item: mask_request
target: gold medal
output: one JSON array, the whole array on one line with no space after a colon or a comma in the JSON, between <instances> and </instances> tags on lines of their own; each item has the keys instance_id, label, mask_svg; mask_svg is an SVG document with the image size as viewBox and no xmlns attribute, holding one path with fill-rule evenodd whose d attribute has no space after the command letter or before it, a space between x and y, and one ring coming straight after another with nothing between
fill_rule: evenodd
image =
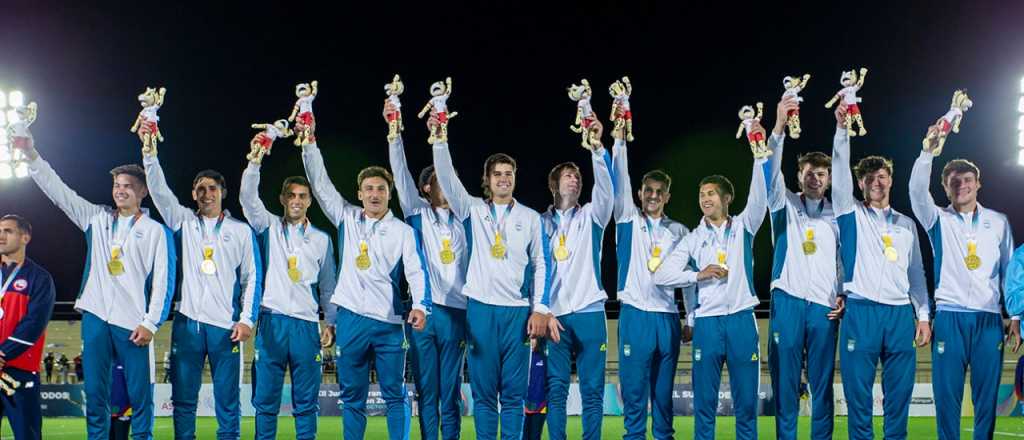
<instances>
[{"instance_id":1,"label":"gold medal","mask_svg":"<svg viewBox=\"0 0 1024 440\"><path fill-rule=\"evenodd\" d=\"M814 240L814 232L813 228L807 228L805 232L805 240L802 244L802 248L805 255L812 255L816 253L817 248L816 244Z\"/></svg>"},{"instance_id":2,"label":"gold medal","mask_svg":"<svg viewBox=\"0 0 1024 440\"><path fill-rule=\"evenodd\" d=\"M647 267L649 271L653 273L659 268L662 263L661 253L661 249L659 246L655 246L652 250L652 254L647 263Z\"/></svg>"},{"instance_id":3,"label":"gold medal","mask_svg":"<svg viewBox=\"0 0 1024 440\"><path fill-rule=\"evenodd\" d=\"M440 257L442 264L447 265L453 263L455 259L455 255L451 248L450 238L443 238L442 241L442 248L440 252Z\"/></svg>"},{"instance_id":4,"label":"gold medal","mask_svg":"<svg viewBox=\"0 0 1024 440\"><path fill-rule=\"evenodd\" d=\"M568 249L566 246L566 238L565 234L561 234L559 238L559 246L555 249L554 254L555 259L559 261L563 261L567 260L570 254Z\"/></svg>"},{"instance_id":5,"label":"gold medal","mask_svg":"<svg viewBox=\"0 0 1024 440\"><path fill-rule=\"evenodd\" d=\"M216 274L216 265L212 258L214 253L214 249L210 246L204 246L203 253L203 260L200 266L200 271L204 274L208 275L212 275Z\"/></svg>"},{"instance_id":6,"label":"gold medal","mask_svg":"<svg viewBox=\"0 0 1024 440\"><path fill-rule=\"evenodd\" d=\"M502 240L500 232L496 232L495 237L495 241L491 248L491 256L496 259L504 259L506 255L507 250L505 246L502 242Z\"/></svg>"},{"instance_id":7,"label":"gold medal","mask_svg":"<svg viewBox=\"0 0 1024 440\"><path fill-rule=\"evenodd\" d=\"M368 244L364 241L360 241L360 254L356 258L356 265L359 270L366 270L370 268L371 264L370 258L368 254Z\"/></svg>"},{"instance_id":8,"label":"gold medal","mask_svg":"<svg viewBox=\"0 0 1024 440\"><path fill-rule=\"evenodd\" d=\"M887 233L882 235L882 239L884 247L883 251L886 258L889 262L897 262L899 258L899 254L893 245L893 240L890 234Z\"/></svg>"},{"instance_id":9,"label":"gold medal","mask_svg":"<svg viewBox=\"0 0 1024 440\"><path fill-rule=\"evenodd\" d=\"M727 254L725 249L719 248L717 251L717 259L718 265L727 270L729 269L726 263L727 259Z\"/></svg>"},{"instance_id":10,"label":"gold medal","mask_svg":"<svg viewBox=\"0 0 1024 440\"><path fill-rule=\"evenodd\" d=\"M122 251L120 246L111 246L111 258L107 265L109 274L116 277L124 274L124 264L120 259Z\"/></svg>"},{"instance_id":11,"label":"gold medal","mask_svg":"<svg viewBox=\"0 0 1024 440\"><path fill-rule=\"evenodd\" d=\"M288 256L288 267L287 271L289 278L292 282L297 283L301 281L302 276L302 272L298 268L298 259L296 255Z\"/></svg>"},{"instance_id":12,"label":"gold medal","mask_svg":"<svg viewBox=\"0 0 1024 440\"><path fill-rule=\"evenodd\" d=\"M968 269L972 271L976 270L981 267L982 262L981 258L977 254L977 243L973 239L967 241L967 249L968 255L964 259L965 264Z\"/></svg>"}]
</instances>

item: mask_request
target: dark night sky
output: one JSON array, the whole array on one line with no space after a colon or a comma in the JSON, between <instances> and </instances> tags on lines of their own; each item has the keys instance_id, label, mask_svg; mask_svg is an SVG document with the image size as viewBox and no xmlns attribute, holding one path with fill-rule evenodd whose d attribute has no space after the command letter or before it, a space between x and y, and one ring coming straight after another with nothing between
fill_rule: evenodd
<instances>
[{"instance_id":1,"label":"dark night sky","mask_svg":"<svg viewBox=\"0 0 1024 440\"><path fill-rule=\"evenodd\" d=\"M881 153L896 160L894 207L910 215L906 184L925 127L947 110L953 89L967 87L976 105L947 144L942 161L960 156L976 161L983 171L982 203L1011 215L1017 235L1024 234L1024 211L1014 190L1024 184L1024 169L1015 165L1018 79L1024 74L1024 33L1018 19L1024 12L1020 2L900 3L895 8L875 8L867 4L820 2L820 6L750 7L728 1L702 7L670 6L640 2L499 6L445 4L432 10L390 3L391 10L307 7L303 10L238 2L142 7L138 4L59 6L25 2L6 6L0 18L0 89L19 88L40 105L40 116L33 128L39 150L74 189L93 202L110 203L108 169L124 162L140 162L138 141L128 130L139 108L134 98L147 84L169 88L160 124L167 141L160 150L169 181L183 202L188 202L191 177L201 168L220 169L229 179L228 208L239 217L237 186L252 134L249 124L286 117L294 101L293 84L318 79L321 91L315 104L320 144L332 177L342 193L354 199L356 170L370 164L387 165L386 127L380 117L383 85L399 72L406 83L406 146L415 172L431 160L424 127L412 114L426 101L429 83L452 75L456 88L449 104L461 114L450 127L455 163L472 189L484 158L494 152L508 152L520 160L517 199L541 211L551 202L545 179L550 166L570 159L586 165L587 157L568 128L575 108L564 88L584 76L595 86L595 108L603 118L608 112L607 83L626 73L632 78L636 141L630 152L634 180L647 169L662 167L675 177L669 214L689 225L697 223L696 184L703 175L718 173L732 177L739 193L733 213L741 211L750 176L750 153L745 143L734 139L738 107L760 100L773 110L785 75L812 73L802 113L804 137L787 141L785 169L792 184L796 155L811 150L829 151L834 121L822 104L837 90L840 71L865 66L871 70L860 96L869 136L854 140L854 158ZM73 300L79 285L85 245L82 235L29 180L0 181L0 211L27 215L37 230L28 254L55 274L60 300ZM297 148L280 141L264 165L263 196L270 206L282 177L303 172ZM757 287L766 299L770 262L769 228L766 221L756 241ZM614 288L613 237L606 237L605 286ZM315 206L310 212L316 225L331 230ZM592 173L584 167L586 185L592 184ZM945 203L936 180L932 191Z\"/></svg>"}]
</instances>

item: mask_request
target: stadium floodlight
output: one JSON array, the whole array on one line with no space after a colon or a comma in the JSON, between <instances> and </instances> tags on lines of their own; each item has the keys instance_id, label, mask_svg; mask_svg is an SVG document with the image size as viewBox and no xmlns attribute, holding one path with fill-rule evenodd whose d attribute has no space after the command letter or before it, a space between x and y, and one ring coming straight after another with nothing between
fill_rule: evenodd
<instances>
[{"instance_id":1,"label":"stadium floodlight","mask_svg":"<svg viewBox=\"0 0 1024 440\"><path fill-rule=\"evenodd\" d=\"M1018 164L1022 166L1024 166L1024 149L1021 149L1019 152L1018 160Z\"/></svg>"},{"instance_id":2,"label":"stadium floodlight","mask_svg":"<svg viewBox=\"0 0 1024 440\"><path fill-rule=\"evenodd\" d=\"M22 113L26 108L25 95L20 91L15 90L7 92L0 90L0 179L23 178L28 176L28 165L24 156L20 151L14 149L12 140L10 136L11 126L20 122Z\"/></svg>"}]
</instances>

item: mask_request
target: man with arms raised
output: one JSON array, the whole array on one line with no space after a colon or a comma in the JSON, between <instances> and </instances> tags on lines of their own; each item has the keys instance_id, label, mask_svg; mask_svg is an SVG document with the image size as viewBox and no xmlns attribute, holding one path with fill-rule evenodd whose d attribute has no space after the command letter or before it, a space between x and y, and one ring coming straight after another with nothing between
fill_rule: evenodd
<instances>
[{"instance_id":1,"label":"man with arms raised","mask_svg":"<svg viewBox=\"0 0 1024 440\"><path fill-rule=\"evenodd\" d=\"M482 185L486 199L470 196L456 174L447 142L433 145L433 157L438 181L457 220L464 223L472 245L467 246L471 256L463 290L468 299L467 318L470 383L473 391L476 439L493 440L497 438L499 422L498 406L500 401L501 439L516 440L520 438L524 423L523 403L526 396L530 346L527 337L543 337L550 314L549 244L537 212L520 204L513 198L516 176L516 162L510 156L500 153L492 155L485 161Z\"/></svg>"},{"instance_id":2,"label":"man with arms raised","mask_svg":"<svg viewBox=\"0 0 1024 440\"><path fill-rule=\"evenodd\" d=\"M42 418L39 368L45 343L45 330L52 314L56 294L53 279L47 271L26 256L26 248L32 237L32 226L26 219L17 215L10 214L0 217L0 366L1 371L0 385L14 390L12 395L0 395L0 412L7 415L15 439L20 440L42 439Z\"/></svg>"},{"instance_id":3,"label":"man with arms raised","mask_svg":"<svg viewBox=\"0 0 1024 440\"><path fill-rule=\"evenodd\" d=\"M461 388L466 336L466 298L462 291L468 259L466 230L453 213L438 182L433 166L428 166L420 173L418 182L414 180L407 164L403 141L400 134L389 145L390 163L400 204L407 223L413 227L425 262L430 283L433 306L431 317L423 332L412 332L410 348L419 407L419 425L422 439L437 440L440 428L441 437L447 440L459 439L461 429ZM386 103L385 115L394 109Z\"/></svg>"},{"instance_id":4,"label":"man with arms raised","mask_svg":"<svg viewBox=\"0 0 1024 440\"><path fill-rule=\"evenodd\" d=\"M982 206L977 200L980 184L980 171L976 165L965 159L952 159L942 168L941 183L951 205L944 207L937 206L929 190L932 164L938 144L937 139L925 147L914 164L909 186L914 215L928 233L935 261L934 274L936 313L933 325L932 358L932 385L934 390L938 435L939 439L959 439L961 414L966 368L970 366L975 439L991 438L994 430L1003 355L1002 287L1013 248L1011 225L1004 214ZM1013 316L1010 327L1014 353L1020 348L1020 316ZM937 131L942 127L932 126L929 131Z\"/></svg>"},{"instance_id":5,"label":"man with arms raised","mask_svg":"<svg viewBox=\"0 0 1024 440\"><path fill-rule=\"evenodd\" d=\"M667 217L664 211L670 197L671 177L661 170L653 170L645 174L637 191L640 207L633 202L631 181L629 175L627 145L620 132L614 132L613 164L615 183L614 213L616 225L617 283L618 298L622 302L618 328L619 377L624 408L624 439L646 439L648 402L652 410L652 438L660 440L671 439L675 433L672 424L672 395L681 342L685 338L688 343L692 334L692 288L688 288L684 297L686 310L691 317L681 331L679 311L672 288L659 287L652 281L652 273L689 231L684 225Z\"/></svg>"},{"instance_id":6,"label":"man with arms raised","mask_svg":"<svg viewBox=\"0 0 1024 440\"><path fill-rule=\"evenodd\" d=\"M713 439L715 435L715 418L718 410L719 390L723 363L728 366L731 394L734 402L736 439L753 440L757 438L757 415L760 374L759 338L753 308L760 303L753 286L753 239L765 218L767 162L762 158L754 161L748 198L744 211L735 217L728 215L735 193L732 183L724 176L714 175L703 178L700 183L698 200L703 216L698 226L680 242L652 276L656 285L667 287L685 287L697 284L697 299L690 301L699 305L694 312L693 339L693 382L695 422L695 440Z\"/></svg>"},{"instance_id":7,"label":"man with arms raised","mask_svg":"<svg viewBox=\"0 0 1024 440\"><path fill-rule=\"evenodd\" d=\"M431 307L430 281L427 277L425 264L420 256L413 229L395 217L388 208L393 180L388 170L378 166L365 167L357 176L359 206L348 203L338 192L327 174L320 151L315 143L303 144L303 162L315 196L326 216L338 229L339 277L330 302L338 306L335 326L326 328L326 341L332 340L338 328L335 355L343 405L344 440L358 440L364 438L366 427L366 404L370 384L369 367L372 356L386 410L388 433L390 440L401 440L407 431L404 401L405 339L402 323L405 311L399 295L399 265L403 267L413 301L407 320L415 330L422 331L426 324L426 315Z\"/></svg>"},{"instance_id":8,"label":"man with arms raised","mask_svg":"<svg viewBox=\"0 0 1024 440\"><path fill-rule=\"evenodd\" d=\"M839 336L840 366L844 392L848 405L848 431L851 440L872 439L873 386L878 362L882 361L884 424L885 438L899 439L907 437L907 419L913 386L916 357L915 343L923 347L930 339L930 308L916 227L910 218L895 211L890 205L890 190L892 186L892 161L878 156L864 157L853 169L865 201L854 199L854 179L850 166L850 144L844 122L847 115L842 107L836 113L837 124L833 153L833 206L840 232L840 247L843 266L843 289L847 299Z\"/></svg>"},{"instance_id":9,"label":"man with arms raised","mask_svg":"<svg viewBox=\"0 0 1024 440\"><path fill-rule=\"evenodd\" d=\"M805 365L812 400L811 439L832 439L834 408L833 390L836 340L845 298L838 296L838 229L831 203L825 196L831 182L831 157L821 152L811 152L799 157L797 166L799 194L787 190L781 166L788 114L799 106L795 98L787 97L779 103L776 122L770 141L774 154L769 157L770 175L767 192L774 247L769 351L772 386L776 409L776 431L778 439L793 440L797 439L801 377Z\"/></svg>"},{"instance_id":10,"label":"man with arms raised","mask_svg":"<svg viewBox=\"0 0 1024 440\"><path fill-rule=\"evenodd\" d=\"M155 366L151 342L154 334L169 313L175 285L176 257L171 231L149 217L139 205L148 194L144 169L135 164L123 165L112 169L114 208L90 203L69 188L35 149L30 136L19 141L27 145L25 153L29 159L30 175L44 193L84 232L88 247L83 283L74 307L82 313L83 364L85 379L87 433L90 440L108 440L110 428L111 369L114 357L122 361L133 411L132 432L135 439L151 439L153 427L153 383L155 379Z\"/></svg>"},{"instance_id":11,"label":"man with arms raised","mask_svg":"<svg viewBox=\"0 0 1024 440\"><path fill-rule=\"evenodd\" d=\"M276 439L278 417L286 368L290 371L292 404L297 439L314 439L317 432L318 403L322 369L319 310L322 305L327 326L334 326L335 308L328 302L335 288L336 274L333 246L329 235L311 225L306 214L312 200L310 185L304 176L290 176L283 181L279 198L284 215L277 216L268 211L259 197L260 163L251 160L241 176L240 200L244 215L259 237L267 263L261 309L255 339L256 354L253 361L253 405L256 410L256 439Z\"/></svg>"},{"instance_id":12,"label":"man with arms raised","mask_svg":"<svg viewBox=\"0 0 1024 440\"><path fill-rule=\"evenodd\" d=\"M611 216L614 202L610 169L612 158L609 152L598 144L590 153L595 183L591 194L592 202L579 205L582 178L579 167L573 161L556 165L548 175L548 185L553 197L553 205L541 215L541 224L547 237L551 260L551 311L554 318L548 322L547 369L548 432L551 439L566 439L566 410L573 357L576 361L582 405L583 440L601 439L607 343L607 331L604 305L607 297L601 282L600 264L604 230Z\"/></svg>"},{"instance_id":13,"label":"man with arms raised","mask_svg":"<svg viewBox=\"0 0 1024 440\"><path fill-rule=\"evenodd\" d=\"M241 344L249 338L259 313L263 279L260 256L255 234L246 223L233 218L221 205L227 193L224 176L213 170L200 171L193 180L191 195L197 206L195 210L181 205L167 184L156 150L152 149L143 159L148 186L152 192L154 203L170 229L180 234L182 281L181 298L173 325L171 344L173 417L176 439L195 439L197 405L205 364L208 357L213 384L219 439L238 439L240 435L240 379L243 349ZM144 128L139 131L140 138L148 130Z\"/></svg>"}]
</instances>

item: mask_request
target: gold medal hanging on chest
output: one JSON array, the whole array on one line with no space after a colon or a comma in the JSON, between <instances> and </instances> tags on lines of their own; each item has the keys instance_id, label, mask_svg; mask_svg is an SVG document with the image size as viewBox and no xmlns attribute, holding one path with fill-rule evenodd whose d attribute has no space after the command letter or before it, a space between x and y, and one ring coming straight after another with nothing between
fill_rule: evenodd
<instances>
[{"instance_id":1,"label":"gold medal hanging on chest","mask_svg":"<svg viewBox=\"0 0 1024 440\"><path fill-rule=\"evenodd\" d=\"M371 260L368 254L368 243L364 240L360 242L360 252L356 259L356 265L359 270L368 270L371 266Z\"/></svg>"},{"instance_id":2,"label":"gold medal hanging on chest","mask_svg":"<svg viewBox=\"0 0 1024 440\"><path fill-rule=\"evenodd\" d=\"M899 255L897 251L893 245L893 238L888 232L882 235L883 246L884 246L883 252L887 260L894 263L898 261Z\"/></svg>"},{"instance_id":3,"label":"gold medal hanging on chest","mask_svg":"<svg viewBox=\"0 0 1024 440\"><path fill-rule=\"evenodd\" d=\"M557 261L564 261L568 259L570 253L566 245L566 234L560 234L559 239L559 243L554 252L554 256Z\"/></svg>"},{"instance_id":4,"label":"gold medal hanging on chest","mask_svg":"<svg viewBox=\"0 0 1024 440\"><path fill-rule=\"evenodd\" d=\"M447 265L453 263L455 259L455 255L451 247L451 240L448 238L442 238L442 248L440 251L440 259L443 264Z\"/></svg>"},{"instance_id":5,"label":"gold medal hanging on chest","mask_svg":"<svg viewBox=\"0 0 1024 440\"><path fill-rule=\"evenodd\" d=\"M716 254L717 260L717 264L724 269L728 270L727 259L727 254L725 248L719 248Z\"/></svg>"},{"instance_id":6,"label":"gold medal hanging on chest","mask_svg":"<svg viewBox=\"0 0 1024 440\"><path fill-rule=\"evenodd\" d=\"M495 239L494 243L491 248L491 254L492 258L497 259L504 259L506 255L507 251L506 247L502 241L502 236L500 232L495 232Z\"/></svg>"},{"instance_id":7,"label":"gold medal hanging on chest","mask_svg":"<svg viewBox=\"0 0 1024 440\"><path fill-rule=\"evenodd\" d=\"M973 239L969 239L967 242L967 255L964 259L964 262L968 270L972 271L976 270L981 267L982 262L981 258L977 254L977 242Z\"/></svg>"},{"instance_id":8,"label":"gold medal hanging on chest","mask_svg":"<svg viewBox=\"0 0 1024 440\"><path fill-rule=\"evenodd\" d=\"M204 274L208 275L212 275L216 274L216 265L213 259L214 251L213 246L204 246L203 251L203 260L200 266L200 271Z\"/></svg>"},{"instance_id":9,"label":"gold medal hanging on chest","mask_svg":"<svg viewBox=\"0 0 1024 440\"><path fill-rule=\"evenodd\" d=\"M659 246L655 245L652 249L651 255L647 262L647 267L649 271L653 273L659 268L662 263L661 255L662 251Z\"/></svg>"},{"instance_id":10,"label":"gold medal hanging on chest","mask_svg":"<svg viewBox=\"0 0 1024 440\"><path fill-rule=\"evenodd\" d=\"M295 255L288 255L287 262L288 266L287 271L289 278L293 283L297 283L301 281L302 276L302 272L298 268L298 257Z\"/></svg>"},{"instance_id":11,"label":"gold medal hanging on chest","mask_svg":"<svg viewBox=\"0 0 1024 440\"><path fill-rule=\"evenodd\" d=\"M122 254L122 250L121 246L115 246L117 245L111 247L111 257L107 265L109 274L113 276L118 276L122 275L125 271L124 265L120 258L121 258Z\"/></svg>"},{"instance_id":12,"label":"gold medal hanging on chest","mask_svg":"<svg viewBox=\"0 0 1024 440\"><path fill-rule=\"evenodd\" d=\"M802 244L802 249L804 254L809 256L815 254L817 249L817 246L815 242L815 236L814 229L808 226L805 230L805 239Z\"/></svg>"}]
</instances>

